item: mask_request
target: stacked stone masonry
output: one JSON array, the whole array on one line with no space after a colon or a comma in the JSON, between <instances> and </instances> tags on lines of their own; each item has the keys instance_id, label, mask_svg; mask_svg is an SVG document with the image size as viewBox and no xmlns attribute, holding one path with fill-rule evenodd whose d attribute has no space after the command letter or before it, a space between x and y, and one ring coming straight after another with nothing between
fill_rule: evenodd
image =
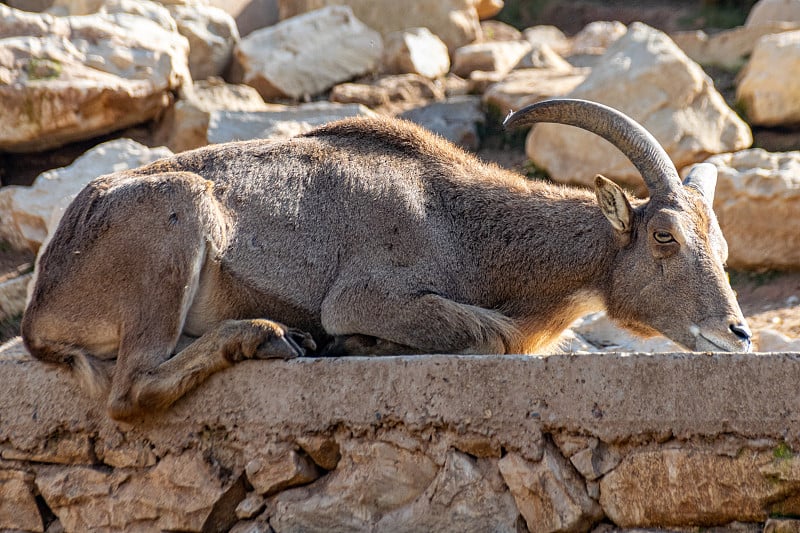
<instances>
[{"instance_id":1,"label":"stacked stone masonry","mask_svg":"<svg viewBox=\"0 0 800 533\"><path fill-rule=\"evenodd\" d=\"M68 371L32 360L17 339L0 349L0 530L43 531L356 531L468 531L599 532L635 529L697 531L701 528L750 531L797 531L800 500L800 412L800 356L796 354L593 354L540 357L516 356L431 356L246 362L217 375L167 411L123 424L110 421L101 402L85 397Z\"/></svg>"}]
</instances>

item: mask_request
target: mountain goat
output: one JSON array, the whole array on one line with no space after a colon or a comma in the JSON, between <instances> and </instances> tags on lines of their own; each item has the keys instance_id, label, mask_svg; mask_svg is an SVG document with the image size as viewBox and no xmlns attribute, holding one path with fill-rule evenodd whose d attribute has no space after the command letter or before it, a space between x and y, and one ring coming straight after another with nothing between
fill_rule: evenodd
<instances>
[{"instance_id":1,"label":"mountain goat","mask_svg":"<svg viewBox=\"0 0 800 533\"><path fill-rule=\"evenodd\" d=\"M293 358L306 354L530 353L546 349L576 317L603 308L618 322L642 335L661 333L692 350L749 351L751 335L723 270L728 249L711 208L717 170L700 164L683 183L666 153L646 130L619 111L588 101L561 99L530 105L507 118L508 127L545 121L568 124L602 135L623 152L639 170L650 191L650 200L633 205L617 184L597 175L594 192L534 181L482 161L415 125L394 119L347 119L285 141L256 140L210 146L95 179L73 200L39 260L34 290L22 322L22 337L31 354L44 361L71 364L90 390L107 392L110 416L123 419L168 406L213 373L246 358ZM179 339L196 338L180 350Z\"/></svg>"}]
</instances>

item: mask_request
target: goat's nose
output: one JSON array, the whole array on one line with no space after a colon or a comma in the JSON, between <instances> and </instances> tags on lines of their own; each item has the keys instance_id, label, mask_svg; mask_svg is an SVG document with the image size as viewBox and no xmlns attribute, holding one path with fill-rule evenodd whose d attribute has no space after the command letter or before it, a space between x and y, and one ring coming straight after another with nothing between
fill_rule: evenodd
<instances>
[{"instance_id":1,"label":"goat's nose","mask_svg":"<svg viewBox=\"0 0 800 533\"><path fill-rule=\"evenodd\" d=\"M738 337L743 341L749 342L752 336L752 333L747 325L743 324L730 324L730 330Z\"/></svg>"}]
</instances>

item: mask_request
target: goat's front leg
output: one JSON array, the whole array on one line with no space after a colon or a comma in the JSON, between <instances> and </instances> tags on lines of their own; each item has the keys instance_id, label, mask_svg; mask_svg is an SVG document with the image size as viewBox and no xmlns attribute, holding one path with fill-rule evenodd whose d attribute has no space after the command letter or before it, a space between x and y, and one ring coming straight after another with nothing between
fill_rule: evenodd
<instances>
[{"instance_id":1,"label":"goat's front leg","mask_svg":"<svg viewBox=\"0 0 800 533\"><path fill-rule=\"evenodd\" d=\"M153 410L164 409L215 373L245 359L289 359L305 355L306 350L313 351L316 347L310 335L269 320L261 319L246 320L227 320L203 335L172 357L149 368L128 368L124 366L116 369L109 400L109 412L113 419L126 419ZM124 339L119 351L128 350L123 360L152 361L152 357L129 352L142 348L134 346L127 346Z\"/></svg>"},{"instance_id":2,"label":"goat's front leg","mask_svg":"<svg viewBox=\"0 0 800 533\"><path fill-rule=\"evenodd\" d=\"M392 295L383 294L378 297L374 294L356 300L354 293L360 289L345 289L331 294L323 305L323 325L327 332L337 337L331 347L335 355L376 355L434 353L489 354L520 353L523 348L522 335L513 320L499 312L454 301L435 294L424 294L420 296ZM354 307L351 302L360 300L363 304Z\"/></svg>"}]
</instances>

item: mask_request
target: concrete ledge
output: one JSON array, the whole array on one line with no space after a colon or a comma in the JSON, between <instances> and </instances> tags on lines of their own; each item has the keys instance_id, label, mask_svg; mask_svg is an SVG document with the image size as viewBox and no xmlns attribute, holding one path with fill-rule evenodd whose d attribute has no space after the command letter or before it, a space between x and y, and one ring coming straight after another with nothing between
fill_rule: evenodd
<instances>
[{"instance_id":1,"label":"concrete ledge","mask_svg":"<svg viewBox=\"0 0 800 533\"><path fill-rule=\"evenodd\" d=\"M103 405L85 397L67 371L31 360L17 340L0 349L0 528L43 531L51 517L38 509L47 506L66 530L136 528L151 529L269 531L428 530L478 530L587 531L594 527L710 527L741 521L761 528L771 513L800 514L800 430L800 354L600 354L539 357L433 356L246 362L217 375L167 411L124 425L107 419Z\"/></svg>"}]
</instances>

